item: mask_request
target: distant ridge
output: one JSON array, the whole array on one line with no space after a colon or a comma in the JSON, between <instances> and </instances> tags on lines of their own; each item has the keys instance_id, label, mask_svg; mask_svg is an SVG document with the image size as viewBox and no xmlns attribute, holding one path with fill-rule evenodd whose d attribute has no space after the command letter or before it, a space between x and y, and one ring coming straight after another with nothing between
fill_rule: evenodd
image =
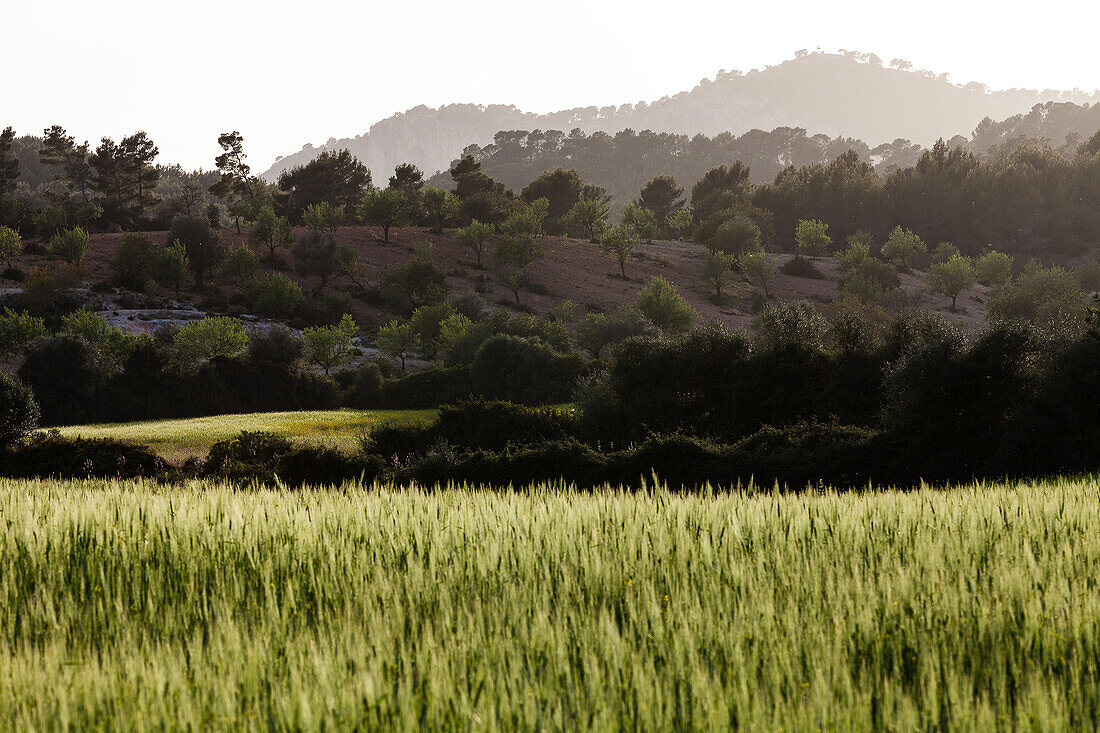
<instances>
[{"instance_id":1,"label":"distant ridge","mask_svg":"<svg viewBox=\"0 0 1100 733\"><path fill-rule=\"evenodd\" d=\"M991 92L979 82L956 86L943 74L911 70L909 63L897 59L887 67L875 55L851 52L800 54L797 58L757 71L719 73L715 79L704 79L694 89L652 102L616 106L576 108L542 115L524 112L510 105L454 104L435 109L421 105L371 125L369 131L355 138L331 139L323 146L306 145L300 151L283 158L262 175L272 181L285 169L306 163L324 150L348 148L382 180L400 163L411 161L430 174L447 167L468 144L487 145L499 130L534 129L614 133L626 129L685 134L742 134L750 130L795 127L826 135L857 138L871 145L903 139L926 146L939 137L970 136L986 119L999 120L1029 113L1035 105L1053 102L1087 105L1100 100L1098 92L1014 89Z\"/></svg>"}]
</instances>

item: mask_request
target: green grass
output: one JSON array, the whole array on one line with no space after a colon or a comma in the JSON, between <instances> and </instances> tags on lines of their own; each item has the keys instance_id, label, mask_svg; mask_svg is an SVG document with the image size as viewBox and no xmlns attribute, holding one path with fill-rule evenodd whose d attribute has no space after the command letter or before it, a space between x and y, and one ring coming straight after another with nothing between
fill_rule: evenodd
<instances>
[{"instance_id":1,"label":"green grass","mask_svg":"<svg viewBox=\"0 0 1100 733\"><path fill-rule=\"evenodd\" d=\"M643 729L841 730L1064 730L1096 727L1100 712L1100 482L1096 478L1038 484L856 494L676 496L668 493L423 491L352 487L322 492L237 491L225 486L0 481L0 726L12 730Z\"/></svg>"},{"instance_id":2,"label":"green grass","mask_svg":"<svg viewBox=\"0 0 1100 733\"><path fill-rule=\"evenodd\" d=\"M123 424L110 424L64 427L59 431L67 437L110 438L147 445L167 460L178 462L192 456L203 457L215 442L233 437L242 431L266 431L278 433L298 442L322 442L333 447L351 450L358 447L359 438L374 426L384 422L426 422L435 415L431 410L333 410L243 414L172 420L151 421Z\"/></svg>"}]
</instances>

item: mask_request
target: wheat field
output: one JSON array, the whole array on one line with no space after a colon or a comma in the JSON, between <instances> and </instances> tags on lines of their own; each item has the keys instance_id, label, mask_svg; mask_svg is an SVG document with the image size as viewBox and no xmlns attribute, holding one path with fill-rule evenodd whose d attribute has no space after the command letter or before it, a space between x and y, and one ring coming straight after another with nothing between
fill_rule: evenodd
<instances>
[{"instance_id":1,"label":"wheat field","mask_svg":"<svg viewBox=\"0 0 1100 733\"><path fill-rule=\"evenodd\" d=\"M666 491L578 493L557 485L518 491L346 486L339 490L284 492L195 483L0 481L0 727L9 730L151 730L534 729L961 730L1094 728L1100 718L1100 483L1095 477L1039 483L838 494L775 495L747 490L678 495Z\"/></svg>"}]
</instances>

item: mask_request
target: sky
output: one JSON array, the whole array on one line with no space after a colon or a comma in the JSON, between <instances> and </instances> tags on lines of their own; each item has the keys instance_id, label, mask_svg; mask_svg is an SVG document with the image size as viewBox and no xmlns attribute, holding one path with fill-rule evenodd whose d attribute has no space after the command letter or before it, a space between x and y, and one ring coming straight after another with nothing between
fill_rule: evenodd
<instances>
[{"instance_id":1,"label":"sky","mask_svg":"<svg viewBox=\"0 0 1100 733\"><path fill-rule=\"evenodd\" d=\"M255 173L309 143L362 134L373 123L418 104L505 103L532 112L652 100L690 88L722 69L747 71L791 58L798 49L855 50L909 60L918 68L950 73L953 82L983 81L993 88L1100 89L1100 65L1094 61L1095 31L1100 9L1082 1L1049 0L1040 6L929 0L915 4L792 0L786 2L598 0L529 3L515 0L312 0L303 3L280 0L4 0L0 71L0 124L29 135L58 123L82 141L146 130L161 148L160 163L179 163L190 169L213 167L219 132L240 130Z\"/></svg>"}]
</instances>

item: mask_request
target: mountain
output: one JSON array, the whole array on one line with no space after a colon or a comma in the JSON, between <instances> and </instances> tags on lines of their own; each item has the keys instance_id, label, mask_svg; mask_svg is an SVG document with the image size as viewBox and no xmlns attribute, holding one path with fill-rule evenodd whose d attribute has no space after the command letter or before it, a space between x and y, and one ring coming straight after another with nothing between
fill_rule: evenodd
<instances>
[{"instance_id":1,"label":"mountain","mask_svg":"<svg viewBox=\"0 0 1100 733\"><path fill-rule=\"evenodd\" d=\"M926 146L939 137L968 136L986 119L999 120L1026 113L1039 103L1066 102L1082 105L1100 101L1100 93L1015 89L990 92L984 84L952 84L946 75L911 69L908 63L897 59L887 67L873 54L805 54L763 70L720 72L715 79L704 79L694 89L652 102L617 106L576 108L542 115L524 112L512 106L457 104L436 109L419 106L374 124L369 131L352 139L331 139L320 148L308 144L298 152L280 159L263 176L274 181L283 170L309 162L323 150L348 149L373 170L376 180L384 180L396 165L411 161L430 174L447 167L468 144L488 145L499 130L533 129L613 133L627 129L695 135L742 134L753 129L800 128L832 137L846 136L862 140L871 145L903 139Z\"/></svg>"}]
</instances>

